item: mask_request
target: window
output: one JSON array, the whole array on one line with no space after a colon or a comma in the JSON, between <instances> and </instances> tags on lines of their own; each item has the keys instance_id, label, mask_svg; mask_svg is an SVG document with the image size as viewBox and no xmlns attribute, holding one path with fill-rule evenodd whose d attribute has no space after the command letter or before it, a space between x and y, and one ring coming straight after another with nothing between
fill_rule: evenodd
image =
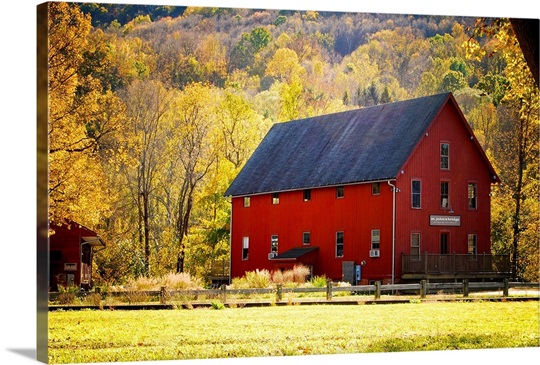
<instances>
[{"instance_id":1,"label":"window","mask_svg":"<svg viewBox=\"0 0 540 365\"><path fill-rule=\"evenodd\" d=\"M336 190L336 194L337 198L343 198L344 196L344 186L338 186Z\"/></svg>"},{"instance_id":2,"label":"window","mask_svg":"<svg viewBox=\"0 0 540 365\"><path fill-rule=\"evenodd\" d=\"M440 185L440 194L441 208L449 208L450 205L449 200L449 182L444 182L443 180Z\"/></svg>"},{"instance_id":3,"label":"window","mask_svg":"<svg viewBox=\"0 0 540 365\"><path fill-rule=\"evenodd\" d=\"M249 252L249 237L243 237L242 240L242 260L248 260Z\"/></svg>"},{"instance_id":4,"label":"window","mask_svg":"<svg viewBox=\"0 0 540 365\"><path fill-rule=\"evenodd\" d=\"M276 205L279 204L279 193L273 193L272 196L272 204Z\"/></svg>"},{"instance_id":5,"label":"window","mask_svg":"<svg viewBox=\"0 0 540 365\"><path fill-rule=\"evenodd\" d=\"M344 255L344 232L336 232L336 257L343 257Z\"/></svg>"},{"instance_id":6,"label":"window","mask_svg":"<svg viewBox=\"0 0 540 365\"><path fill-rule=\"evenodd\" d=\"M449 144L447 143L441 143L440 146L440 168L446 170L450 169L449 162Z\"/></svg>"},{"instance_id":7,"label":"window","mask_svg":"<svg viewBox=\"0 0 540 365\"><path fill-rule=\"evenodd\" d=\"M303 200L306 201L310 201L311 199L311 190L309 189L307 189L303 191Z\"/></svg>"},{"instance_id":8,"label":"window","mask_svg":"<svg viewBox=\"0 0 540 365\"><path fill-rule=\"evenodd\" d=\"M371 230L371 248L372 250L376 250L380 249L380 230L378 229L373 229L375 230Z\"/></svg>"},{"instance_id":9,"label":"window","mask_svg":"<svg viewBox=\"0 0 540 365\"><path fill-rule=\"evenodd\" d=\"M310 236L310 232L303 232L303 240L302 238L303 245L310 245L311 241Z\"/></svg>"},{"instance_id":10,"label":"window","mask_svg":"<svg viewBox=\"0 0 540 365\"><path fill-rule=\"evenodd\" d=\"M411 239L410 246L411 244L410 252L412 259L419 260L420 258L420 233L411 233Z\"/></svg>"},{"instance_id":11,"label":"window","mask_svg":"<svg viewBox=\"0 0 540 365\"><path fill-rule=\"evenodd\" d=\"M376 183L372 183L372 195L380 195L380 182L374 182Z\"/></svg>"},{"instance_id":12,"label":"window","mask_svg":"<svg viewBox=\"0 0 540 365\"><path fill-rule=\"evenodd\" d=\"M411 193L411 204L412 208L421 208L421 181L419 180L412 180Z\"/></svg>"},{"instance_id":13,"label":"window","mask_svg":"<svg viewBox=\"0 0 540 365\"><path fill-rule=\"evenodd\" d=\"M475 234L468 234L468 254L475 255L477 254L477 235Z\"/></svg>"},{"instance_id":14,"label":"window","mask_svg":"<svg viewBox=\"0 0 540 365\"><path fill-rule=\"evenodd\" d=\"M250 207L250 197L248 196L246 197L244 197L243 200L243 206L246 207Z\"/></svg>"},{"instance_id":15,"label":"window","mask_svg":"<svg viewBox=\"0 0 540 365\"><path fill-rule=\"evenodd\" d=\"M475 183L468 183L468 208L471 209L477 209L477 184Z\"/></svg>"},{"instance_id":16,"label":"window","mask_svg":"<svg viewBox=\"0 0 540 365\"><path fill-rule=\"evenodd\" d=\"M271 253L278 253L278 235L272 235L271 238Z\"/></svg>"}]
</instances>

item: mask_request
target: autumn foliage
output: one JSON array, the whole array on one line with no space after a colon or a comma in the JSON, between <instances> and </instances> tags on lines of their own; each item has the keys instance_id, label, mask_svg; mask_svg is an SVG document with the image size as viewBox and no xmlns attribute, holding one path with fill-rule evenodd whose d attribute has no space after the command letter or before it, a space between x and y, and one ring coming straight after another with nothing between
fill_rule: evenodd
<instances>
[{"instance_id":1,"label":"autumn foliage","mask_svg":"<svg viewBox=\"0 0 540 365\"><path fill-rule=\"evenodd\" d=\"M58 223L71 219L99 232L108 248L95 256L96 282L120 284L139 276L161 277L172 272L186 272L207 282L213 263L227 258L230 204L222 194L273 123L449 91L453 93L503 182L493 193L492 232L493 252L514 255L515 277L538 281L538 90L507 22L499 21L482 33L473 18L237 9L157 7L150 13L129 6L85 4L49 3L49 220Z\"/></svg>"}]
</instances>

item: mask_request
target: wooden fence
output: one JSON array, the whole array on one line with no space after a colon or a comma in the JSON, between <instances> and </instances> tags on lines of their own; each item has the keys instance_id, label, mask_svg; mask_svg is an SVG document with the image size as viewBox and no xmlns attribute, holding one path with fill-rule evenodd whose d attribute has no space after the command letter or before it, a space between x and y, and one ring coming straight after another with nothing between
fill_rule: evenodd
<instances>
[{"instance_id":1,"label":"wooden fence","mask_svg":"<svg viewBox=\"0 0 540 365\"><path fill-rule=\"evenodd\" d=\"M419 283L406 284L382 285L379 281L372 285L342 286L335 286L329 281L325 287L291 288L278 285L272 288L256 289L231 289L224 285L219 289L183 290L168 290L165 286L158 291L139 291L133 292L125 291L101 293L98 287L94 293L73 293L77 298L98 294L102 300L108 297L122 299L131 303L144 302L139 298L154 298L162 304L168 303L172 300L182 300L182 298L198 298L203 297L207 300L219 300L224 304L238 301L238 297L242 300L248 301L250 296L261 295L275 295L275 303L283 302L284 294L290 294L323 293L326 302L332 302L333 296L340 292L345 292L351 296L365 295L372 296L374 300L380 300L383 294L399 296L417 296L421 299L425 299L430 294L448 293L459 294L466 299L471 292L499 292L498 296L509 297L509 289L529 288L533 287L538 291L539 283L510 282L506 279L502 282L470 282L466 280L455 283L430 283L423 280ZM61 297L62 293L49 293L49 302L58 302Z\"/></svg>"}]
</instances>

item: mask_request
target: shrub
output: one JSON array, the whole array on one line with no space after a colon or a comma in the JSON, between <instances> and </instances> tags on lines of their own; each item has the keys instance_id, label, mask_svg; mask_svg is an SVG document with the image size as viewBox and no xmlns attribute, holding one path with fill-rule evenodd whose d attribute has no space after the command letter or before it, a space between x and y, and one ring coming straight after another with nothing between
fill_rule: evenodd
<instances>
[{"instance_id":1,"label":"shrub","mask_svg":"<svg viewBox=\"0 0 540 365\"><path fill-rule=\"evenodd\" d=\"M281 270L277 270L272 273L272 282L275 284L282 284L284 281L284 276L282 271Z\"/></svg>"},{"instance_id":2,"label":"shrub","mask_svg":"<svg viewBox=\"0 0 540 365\"><path fill-rule=\"evenodd\" d=\"M246 272L246 277L248 284L250 288L266 288L270 286L271 280L270 281L271 276L269 271L264 269L262 270L258 270L250 272Z\"/></svg>"},{"instance_id":3,"label":"shrub","mask_svg":"<svg viewBox=\"0 0 540 365\"><path fill-rule=\"evenodd\" d=\"M326 287L327 283L327 279L326 276L322 275L324 276L315 276L309 281L312 286L315 287L320 287L318 288Z\"/></svg>"},{"instance_id":4,"label":"shrub","mask_svg":"<svg viewBox=\"0 0 540 365\"><path fill-rule=\"evenodd\" d=\"M58 295L57 300L59 304L66 305L73 304L75 298L75 294L71 293L62 293Z\"/></svg>"},{"instance_id":5,"label":"shrub","mask_svg":"<svg viewBox=\"0 0 540 365\"><path fill-rule=\"evenodd\" d=\"M294 281L294 274L292 270L287 270L283 272L283 283L293 283Z\"/></svg>"},{"instance_id":6,"label":"shrub","mask_svg":"<svg viewBox=\"0 0 540 365\"><path fill-rule=\"evenodd\" d=\"M125 286L127 290L132 291L144 291L159 290L159 284L156 278L150 277L141 276L135 279L130 279Z\"/></svg>"},{"instance_id":7,"label":"shrub","mask_svg":"<svg viewBox=\"0 0 540 365\"><path fill-rule=\"evenodd\" d=\"M265 269L246 272L244 276L240 278L233 278L232 285L233 288L269 288L271 285L280 284L288 286L295 286L295 284L302 284L306 282L306 278L310 272L309 268L301 265L296 265L292 269L283 271L279 270L273 271L271 272Z\"/></svg>"},{"instance_id":8,"label":"shrub","mask_svg":"<svg viewBox=\"0 0 540 365\"><path fill-rule=\"evenodd\" d=\"M199 278L192 278L189 273L170 273L163 276L160 281L161 286L165 286L170 290L199 289L202 289L202 285Z\"/></svg>"},{"instance_id":9,"label":"shrub","mask_svg":"<svg viewBox=\"0 0 540 365\"><path fill-rule=\"evenodd\" d=\"M156 291L161 289L161 287L165 287L169 290L199 289L203 288L200 279L191 277L190 273L174 273L170 273L159 277L147 277L141 276L135 279L130 279L123 288L117 288L117 289L132 291Z\"/></svg>"},{"instance_id":10,"label":"shrub","mask_svg":"<svg viewBox=\"0 0 540 365\"><path fill-rule=\"evenodd\" d=\"M98 306L101 305L101 295L96 293L92 293L88 295L87 295L84 301L89 304Z\"/></svg>"},{"instance_id":11,"label":"shrub","mask_svg":"<svg viewBox=\"0 0 540 365\"><path fill-rule=\"evenodd\" d=\"M220 310L225 308L225 305L219 301L212 301L211 303L211 307L216 310Z\"/></svg>"},{"instance_id":12,"label":"shrub","mask_svg":"<svg viewBox=\"0 0 540 365\"><path fill-rule=\"evenodd\" d=\"M308 267L301 265L295 265L292 270L293 274L293 281L297 283L304 283L306 282L306 278L310 273L310 271Z\"/></svg>"}]
</instances>

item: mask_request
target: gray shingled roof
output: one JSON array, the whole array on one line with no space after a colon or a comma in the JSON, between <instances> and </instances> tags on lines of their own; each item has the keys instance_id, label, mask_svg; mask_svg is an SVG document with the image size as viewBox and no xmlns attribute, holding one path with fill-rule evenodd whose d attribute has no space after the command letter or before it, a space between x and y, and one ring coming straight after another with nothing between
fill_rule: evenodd
<instances>
[{"instance_id":1,"label":"gray shingled roof","mask_svg":"<svg viewBox=\"0 0 540 365\"><path fill-rule=\"evenodd\" d=\"M355 183L391 179L395 178L426 130L450 97L450 92L344 112L275 124L271 129L225 193L226 196L239 196Z\"/></svg>"},{"instance_id":2,"label":"gray shingled roof","mask_svg":"<svg viewBox=\"0 0 540 365\"><path fill-rule=\"evenodd\" d=\"M318 250L318 247L297 247L289 250L280 254L273 259L274 260L284 260L297 259L307 254L316 250Z\"/></svg>"}]
</instances>

